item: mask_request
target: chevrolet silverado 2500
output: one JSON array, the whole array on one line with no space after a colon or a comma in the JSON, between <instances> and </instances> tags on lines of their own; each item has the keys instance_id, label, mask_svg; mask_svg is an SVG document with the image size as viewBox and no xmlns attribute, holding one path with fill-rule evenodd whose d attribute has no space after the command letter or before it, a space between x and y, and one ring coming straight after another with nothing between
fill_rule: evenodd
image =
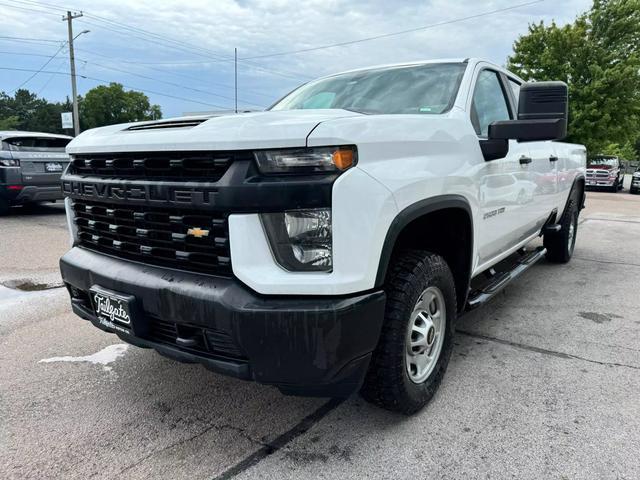
<instances>
[{"instance_id":1,"label":"chevrolet silverado 2500","mask_svg":"<svg viewBox=\"0 0 640 480\"><path fill-rule=\"evenodd\" d=\"M65 147L73 137L45 133L13 131L0 131L0 216L9 213L10 206L45 201L63 200L63 195L60 186L60 179L63 169L68 165L68 156L65 152Z\"/></svg>"},{"instance_id":2,"label":"chevrolet silverado 2500","mask_svg":"<svg viewBox=\"0 0 640 480\"><path fill-rule=\"evenodd\" d=\"M61 260L61 271L71 297L72 309L82 318L130 343L184 362L198 362L215 371L272 385L289 394L344 396L360 390L366 399L393 410L411 414L426 404L437 389L451 356L456 316L483 304L542 257L560 263L569 261L574 248L579 212L584 203L585 148L557 141L566 135L567 86L560 82L527 83L502 68L478 59L423 62L363 69L325 77L299 87L266 111L211 118L194 117L112 126L86 131L68 145L71 163L62 180L73 247ZM526 248L541 235L544 247Z\"/></svg>"}]
</instances>

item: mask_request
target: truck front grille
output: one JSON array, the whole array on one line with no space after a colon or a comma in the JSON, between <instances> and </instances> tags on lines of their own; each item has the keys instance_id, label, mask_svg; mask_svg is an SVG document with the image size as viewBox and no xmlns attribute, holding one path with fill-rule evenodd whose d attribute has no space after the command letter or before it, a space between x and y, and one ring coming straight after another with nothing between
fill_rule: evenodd
<instances>
[{"instance_id":1,"label":"truck front grille","mask_svg":"<svg viewBox=\"0 0 640 480\"><path fill-rule=\"evenodd\" d=\"M251 152L238 151L226 152L144 152L136 153L86 154L72 156L70 169L68 173L73 174L97 177L146 179L155 180L179 179L190 180L205 180L209 182L216 182L223 176L232 162L242 159L252 159Z\"/></svg>"},{"instance_id":2,"label":"truck front grille","mask_svg":"<svg viewBox=\"0 0 640 480\"><path fill-rule=\"evenodd\" d=\"M119 257L149 264L185 270L225 276L230 276L231 272L227 217L224 213L208 212L196 212L182 209L141 206L123 206L83 200L74 200L73 205L80 246Z\"/></svg>"},{"instance_id":3,"label":"truck front grille","mask_svg":"<svg viewBox=\"0 0 640 480\"><path fill-rule=\"evenodd\" d=\"M601 179L605 179L609 178L609 171L605 170L587 170L586 175L587 178L591 179L596 178Z\"/></svg>"}]
</instances>

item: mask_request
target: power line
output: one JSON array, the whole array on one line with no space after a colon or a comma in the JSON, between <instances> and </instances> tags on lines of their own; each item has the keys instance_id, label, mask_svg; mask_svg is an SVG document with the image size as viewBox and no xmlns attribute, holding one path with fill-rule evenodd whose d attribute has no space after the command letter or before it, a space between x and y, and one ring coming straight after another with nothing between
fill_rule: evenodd
<instances>
[{"instance_id":1,"label":"power line","mask_svg":"<svg viewBox=\"0 0 640 480\"><path fill-rule=\"evenodd\" d=\"M138 74L114 67L108 66L91 61L91 62L79 58L78 60L85 63L94 65L98 67L120 72L133 76L177 87L184 89L217 97L233 101L234 98L209 92L204 90L185 86L173 82L169 82L145 75ZM243 103L247 105L256 106L261 108L265 108L264 105L259 105L243 100Z\"/></svg>"},{"instance_id":2,"label":"power line","mask_svg":"<svg viewBox=\"0 0 640 480\"><path fill-rule=\"evenodd\" d=\"M124 87L127 88L143 92L180 100L222 109L230 109L230 106L223 106L178 96L132 86L119 82L115 82L111 80L107 80L81 74L77 74L77 77L98 82L103 84L118 83ZM39 70L9 67L0 67L0 70L30 72L37 72ZM70 76L70 73L66 72L52 71L47 71L43 70L38 72L40 73Z\"/></svg>"},{"instance_id":3,"label":"power line","mask_svg":"<svg viewBox=\"0 0 640 480\"><path fill-rule=\"evenodd\" d=\"M12 93L16 91L22 87L36 76L43 71L46 66L62 51L66 44L66 41L54 54L50 56L48 60L37 70L17 87L13 89Z\"/></svg>"},{"instance_id":4,"label":"power line","mask_svg":"<svg viewBox=\"0 0 640 480\"><path fill-rule=\"evenodd\" d=\"M84 12L85 16L102 23L97 23L84 19L80 21L89 25L131 37L137 38L157 44L159 40L166 46L180 51L214 59L217 62L225 62L229 63L234 62L234 58L229 56L224 56L214 51L185 42L167 37L150 31L135 27L100 16ZM252 66L257 70L276 75L289 78L308 79L313 78L296 72L290 72L279 69L277 70L253 63L248 62L244 62L244 59L237 59ZM52 10L63 11L60 7L42 2L26 0L9 0L16 3L42 6ZM53 13L42 10L35 10L44 13L54 14Z\"/></svg>"},{"instance_id":5,"label":"power line","mask_svg":"<svg viewBox=\"0 0 640 480\"><path fill-rule=\"evenodd\" d=\"M0 36L0 39L7 40L23 41L28 42L39 42L56 43L58 44L62 42L60 40L50 39L31 38L27 37L3 36Z\"/></svg>"},{"instance_id":6,"label":"power line","mask_svg":"<svg viewBox=\"0 0 640 480\"><path fill-rule=\"evenodd\" d=\"M36 94L38 96L42 95L41 94L46 88L55 76L55 74L51 74L47 80L43 85L38 91ZM62 59L57 69L56 68L56 73L59 73L61 69L65 66L66 66L66 59Z\"/></svg>"},{"instance_id":7,"label":"power line","mask_svg":"<svg viewBox=\"0 0 640 480\"><path fill-rule=\"evenodd\" d=\"M212 59L203 63L231 63L235 60L231 57L222 57L217 54L207 54L193 48L160 41L158 40L168 38L161 36L150 38L132 33L126 30L126 26L114 28L110 26L86 20L81 20L82 23L126 36L135 38L158 45L158 43L164 46L186 53ZM292 79L309 79L312 78L296 72L291 72L261 66L254 64L255 69L274 75ZM95 19L95 15L85 14L89 18ZM170 43L175 41L169 39Z\"/></svg>"},{"instance_id":8,"label":"power line","mask_svg":"<svg viewBox=\"0 0 640 480\"><path fill-rule=\"evenodd\" d=\"M481 13L459 18L418 27L395 32L377 35L354 40L295 50L285 51L274 53L241 58L241 60L245 60L257 59L296 54L301 53L343 46L346 46L369 41L425 30L437 27L495 14L540 3L546 0L536 0L525 3Z\"/></svg>"},{"instance_id":9,"label":"power line","mask_svg":"<svg viewBox=\"0 0 640 480\"><path fill-rule=\"evenodd\" d=\"M44 57L48 57L51 55L33 53L29 53L4 51L0 51L0 54L12 55L19 56L27 56Z\"/></svg>"},{"instance_id":10,"label":"power line","mask_svg":"<svg viewBox=\"0 0 640 480\"><path fill-rule=\"evenodd\" d=\"M222 83L210 81L201 77L193 76L152 67L153 63L148 63L131 60L122 59L81 48L76 48L76 50L117 62L122 63L131 64L141 68L179 77L192 80L209 85L213 85L233 90L235 86ZM273 99L273 95L263 93L248 89L243 89L243 92L266 98Z\"/></svg>"},{"instance_id":11,"label":"power line","mask_svg":"<svg viewBox=\"0 0 640 480\"><path fill-rule=\"evenodd\" d=\"M48 12L44 10L25 7L9 4L4 3L0 3L0 5L19 10L24 11L36 12L49 15L53 15L58 16L57 14L50 12Z\"/></svg>"}]
</instances>

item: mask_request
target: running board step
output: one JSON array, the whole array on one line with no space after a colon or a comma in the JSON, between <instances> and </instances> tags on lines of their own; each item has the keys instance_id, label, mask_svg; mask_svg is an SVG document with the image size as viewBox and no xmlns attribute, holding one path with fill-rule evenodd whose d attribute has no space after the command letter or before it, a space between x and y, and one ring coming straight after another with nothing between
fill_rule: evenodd
<instances>
[{"instance_id":1,"label":"running board step","mask_svg":"<svg viewBox=\"0 0 640 480\"><path fill-rule=\"evenodd\" d=\"M467 311L475 309L486 303L511 282L544 257L546 250L543 246L525 254L517 260L514 267L509 271L499 273L495 275L490 283L482 287L482 289L471 292L467 301L466 309Z\"/></svg>"}]
</instances>

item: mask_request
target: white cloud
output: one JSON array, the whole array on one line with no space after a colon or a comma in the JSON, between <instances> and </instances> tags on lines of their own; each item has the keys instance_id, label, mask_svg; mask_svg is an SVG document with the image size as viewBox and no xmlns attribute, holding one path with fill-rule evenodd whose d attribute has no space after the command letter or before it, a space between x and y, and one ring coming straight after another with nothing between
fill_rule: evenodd
<instances>
[{"instance_id":1,"label":"white cloud","mask_svg":"<svg viewBox=\"0 0 640 480\"><path fill-rule=\"evenodd\" d=\"M434 24L510 6L525 2L457 0L405 1L325 0L289 1L285 0L196 0L188 1L72 0L74 9L154 32L162 37L197 46L214 53L184 47L170 48L161 41L152 42L107 30L118 26L102 24L88 15L76 22L76 29L89 28L92 32L78 40L78 57L89 61L80 65L79 72L99 78L116 80L129 85L227 106L231 104L229 100L161 83L165 81L226 96L232 95L233 70L231 62L216 62L212 57L232 57L234 47L238 48L240 58L276 52L308 48ZM555 19L560 23L571 21L581 12L589 8L590 0L567 0L562 2L546 1L501 13L401 35L345 46L298 54L261 59L240 66L240 95L245 100L266 105L269 99L251 92L258 91L275 99L301 81L262 71L252 66L257 64L269 69L310 77L362 66L427 58L479 56L503 64L517 35L524 34L530 22ZM59 16L2 8L6 35L65 39L66 29ZM151 94L152 101L162 104L166 113L208 108ZM62 98L68 89L68 78L52 81L42 95ZM45 58L32 57L28 60L11 57L10 62L30 68L40 66ZM0 75L0 89L11 90L22 75ZM98 67L96 63L155 78L157 82ZM142 62L176 62L172 65L153 66L122 63L117 58ZM28 51L53 53L55 47L13 45ZM46 76L40 76L27 85L35 89L44 83ZM81 91L91 88L96 82L80 81ZM210 64L183 64L210 60ZM59 9L69 4L56 2ZM99 53L112 58L101 57L89 52Z\"/></svg>"}]
</instances>

